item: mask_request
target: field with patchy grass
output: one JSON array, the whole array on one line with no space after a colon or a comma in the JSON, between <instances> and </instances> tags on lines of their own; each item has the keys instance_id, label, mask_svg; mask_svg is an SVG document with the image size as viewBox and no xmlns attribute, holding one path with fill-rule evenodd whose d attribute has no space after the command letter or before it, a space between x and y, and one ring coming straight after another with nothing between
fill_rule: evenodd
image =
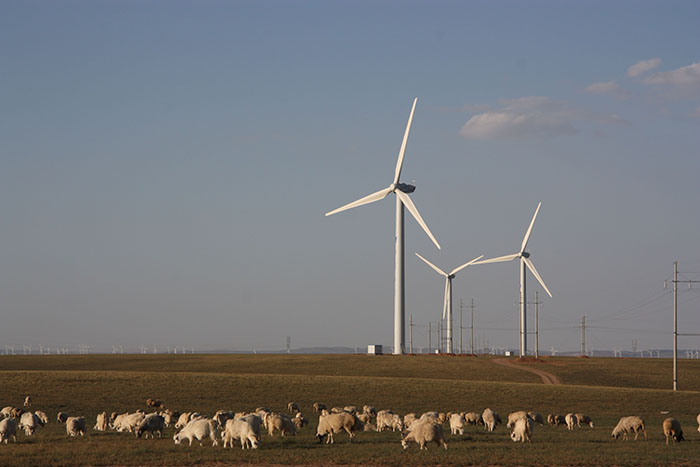
<instances>
[{"instance_id":1,"label":"field with patchy grass","mask_svg":"<svg viewBox=\"0 0 700 467\"><path fill-rule=\"evenodd\" d=\"M511 367L495 364L492 357L313 355L80 355L72 356L0 356L0 405L20 406L25 395L32 394L34 409L47 411L52 421L32 438L18 433L18 442L0 446L0 465L177 465L260 464L349 465L531 465L554 464L579 465L697 465L700 454L700 436L694 419L700 411L700 363L682 360L679 366L679 393L671 392L671 361L662 359L548 358L540 362L523 362ZM512 443L504 426L489 434L480 427L469 427L463 436L450 434L446 424L447 452L433 445L421 453L415 445L403 452L399 433L360 432L351 444L345 435L337 435L335 445L318 445L314 436L317 422L310 405L318 400L329 406L371 404L379 409L390 408L399 414L428 411L480 411L489 406L505 417L512 411L524 409L547 413L587 412L597 425L568 432L564 427L537 427L531 444ZM97 412L130 411L144 407L147 397L159 398L169 407L182 411L197 411L211 415L220 408L238 411L264 406L283 412L289 401L296 401L311 423L295 437L263 436L261 449L252 452L219 447L175 445L172 440L173 428L167 429L164 439L136 439L134 434L92 431ZM641 415L647 422L649 441L613 441L609 434L621 415ZM54 422L57 411L86 416L89 431L84 438L67 438L64 427ZM660 423L669 415L681 420L688 442L666 447ZM543 385L540 377L517 367L535 367L557 376L562 385Z\"/></svg>"}]
</instances>

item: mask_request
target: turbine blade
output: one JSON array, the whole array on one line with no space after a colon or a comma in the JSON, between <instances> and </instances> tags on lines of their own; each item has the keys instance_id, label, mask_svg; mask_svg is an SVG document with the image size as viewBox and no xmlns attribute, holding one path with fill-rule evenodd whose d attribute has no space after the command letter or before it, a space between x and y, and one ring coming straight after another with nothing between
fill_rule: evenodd
<instances>
[{"instance_id":1,"label":"turbine blade","mask_svg":"<svg viewBox=\"0 0 700 467\"><path fill-rule=\"evenodd\" d=\"M444 276L447 276L447 274L439 268L420 255L421 254L416 253L416 257L417 256L421 259L428 265L438 273Z\"/></svg>"},{"instance_id":2,"label":"turbine blade","mask_svg":"<svg viewBox=\"0 0 700 467\"><path fill-rule=\"evenodd\" d=\"M413 104L406 127L405 132L402 143L399 153L397 163L395 170L395 175L393 183L397 184L399 181L403 163L405 151L410 130L415 109L417 101L417 98L415 98Z\"/></svg>"},{"instance_id":3,"label":"turbine blade","mask_svg":"<svg viewBox=\"0 0 700 467\"><path fill-rule=\"evenodd\" d=\"M340 207L336 209L326 213L325 216L329 216L342 211L366 204L368 204L382 199L386 197L392 190L388 187L374 193Z\"/></svg>"},{"instance_id":4,"label":"turbine blade","mask_svg":"<svg viewBox=\"0 0 700 467\"><path fill-rule=\"evenodd\" d=\"M472 264L478 265L493 263L510 261L519 257L521 253L517 253L515 254L514 254L498 257L476 262Z\"/></svg>"},{"instance_id":5,"label":"turbine blade","mask_svg":"<svg viewBox=\"0 0 700 467\"><path fill-rule=\"evenodd\" d=\"M445 289L443 307L443 311L442 320L446 319L447 309L447 300L450 289L450 282L449 277L446 277L445 285Z\"/></svg>"},{"instance_id":6,"label":"turbine blade","mask_svg":"<svg viewBox=\"0 0 700 467\"><path fill-rule=\"evenodd\" d=\"M482 256L477 257L466 263L458 267L451 271L450 275L453 275L465 268L473 264L474 264L484 256L485 255L480 255Z\"/></svg>"},{"instance_id":7,"label":"turbine blade","mask_svg":"<svg viewBox=\"0 0 700 467\"><path fill-rule=\"evenodd\" d=\"M437 241L430 230L425 223L409 196L405 193L398 189L394 192L400 199L404 205L413 216L426 233L436 246L439 250L441 248Z\"/></svg>"},{"instance_id":8,"label":"turbine blade","mask_svg":"<svg viewBox=\"0 0 700 467\"><path fill-rule=\"evenodd\" d=\"M541 206L541 202L540 202L537 207L530 224L528 229L524 237L523 241L521 245L520 253L524 252L524 251L526 247L530 236L538 213Z\"/></svg>"},{"instance_id":9,"label":"turbine blade","mask_svg":"<svg viewBox=\"0 0 700 467\"><path fill-rule=\"evenodd\" d=\"M530 259L528 258L523 257L522 259L525 263L532 273L537 279L549 296L552 297L552 295L545 284L537 271L534 266L534 265Z\"/></svg>"}]
</instances>

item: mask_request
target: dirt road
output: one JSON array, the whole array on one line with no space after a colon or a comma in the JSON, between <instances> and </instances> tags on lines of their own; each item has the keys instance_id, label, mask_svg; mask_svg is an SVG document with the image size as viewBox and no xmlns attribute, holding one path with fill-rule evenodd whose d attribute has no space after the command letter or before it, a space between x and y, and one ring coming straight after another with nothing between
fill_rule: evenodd
<instances>
[{"instance_id":1,"label":"dirt road","mask_svg":"<svg viewBox=\"0 0 700 467\"><path fill-rule=\"evenodd\" d=\"M560 380L554 375L550 373L543 370L530 367L520 364L516 363L511 360L507 359L494 359L493 362L508 367L530 372L535 374L539 376L544 384L559 385L561 384Z\"/></svg>"}]
</instances>

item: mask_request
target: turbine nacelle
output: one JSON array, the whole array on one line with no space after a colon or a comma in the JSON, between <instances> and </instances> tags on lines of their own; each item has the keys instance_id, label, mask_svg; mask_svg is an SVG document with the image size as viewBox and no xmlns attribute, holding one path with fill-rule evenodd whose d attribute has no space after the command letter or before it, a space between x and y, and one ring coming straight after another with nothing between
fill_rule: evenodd
<instances>
[{"instance_id":1,"label":"turbine nacelle","mask_svg":"<svg viewBox=\"0 0 700 467\"><path fill-rule=\"evenodd\" d=\"M528 258L530 257L530 253L528 252L522 252L521 255L521 257Z\"/></svg>"},{"instance_id":2,"label":"turbine nacelle","mask_svg":"<svg viewBox=\"0 0 700 467\"><path fill-rule=\"evenodd\" d=\"M399 184L394 184L394 189L397 189L405 193L409 194L414 192L416 188L414 185L403 183L397 183Z\"/></svg>"}]
</instances>

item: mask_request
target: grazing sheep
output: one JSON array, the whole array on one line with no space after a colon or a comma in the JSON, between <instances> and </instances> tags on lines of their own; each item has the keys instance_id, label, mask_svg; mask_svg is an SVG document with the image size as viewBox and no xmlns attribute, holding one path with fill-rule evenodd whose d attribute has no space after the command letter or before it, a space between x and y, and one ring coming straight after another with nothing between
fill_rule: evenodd
<instances>
[{"instance_id":1,"label":"grazing sheep","mask_svg":"<svg viewBox=\"0 0 700 467\"><path fill-rule=\"evenodd\" d=\"M502 423L500 416L498 413L489 408L486 408L481 415L485 425L485 428L489 431L494 431L496 426L500 423Z\"/></svg>"},{"instance_id":2,"label":"grazing sheep","mask_svg":"<svg viewBox=\"0 0 700 467\"><path fill-rule=\"evenodd\" d=\"M371 421L371 414L367 413L360 413L362 414L357 414L356 416L361 422L366 423L370 423Z\"/></svg>"},{"instance_id":3,"label":"grazing sheep","mask_svg":"<svg viewBox=\"0 0 700 467\"><path fill-rule=\"evenodd\" d=\"M298 406L295 402L289 402L287 406L288 411L291 413L300 412L300 410Z\"/></svg>"},{"instance_id":4,"label":"grazing sheep","mask_svg":"<svg viewBox=\"0 0 700 467\"><path fill-rule=\"evenodd\" d=\"M25 411L23 409L19 408L13 408L11 412L11 417L16 419L20 418L23 413L25 413Z\"/></svg>"},{"instance_id":5,"label":"grazing sheep","mask_svg":"<svg viewBox=\"0 0 700 467\"><path fill-rule=\"evenodd\" d=\"M528 417L521 417L516 420L513 425L513 430L510 435L511 439L515 442L531 442L531 437L534 425L534 423L532 419Z\"/></svg>"},{"instance_id":6,"label":"grazing sheep","mask_svg":"<svg viewBox=\"0 0 700 467\"><path fill-rule=\"evenodd\" d=\"M178 429L183 428L189 423L192 412L185 412L187 413L182 413L178 418L177 423L176 421L175 428Z\"/></svg>"},{"instance_id":7,"label":"grazing sheep","mask_svg":"<svg viewBox=\"0 0 700 467\"><path fill-rule=\"evenodd\" d=\"M181 415L179 411L175 410L165 409L164 411L160 412L160 415L164 417L165 422L165 426L168 427L173 423L177 421Z\"/></svg>"},{"instance_id":8,"label":"grazing sheep","mask_svg":"<svg viewBox=\"0 0 700 467\"><path fill-rule=\"evenodd\" d=\"M151 398L147 398L146 401L147 407L159 408L162 406L162 402L160 400Z\"/></svg>"},{"instance_id":9,"label":"grazing sheep","mask_svg":"<svg viewBox=\"0 0 700 467\"><path fill-rule=\"evenodd\" d=\"M615 440L621 435L624 440L627 440L627 435L633 431L635 435L635 441L637 440L639 431L643 433L646 441L648 435L646 434L644 421L638 416L628 416L626 417L622 417L612 432L612 436Z\"/></svg>"},{"instance_id":10,"label":"grazing sheep","mask_svg":"<svg viewBox=\"0 0 700 467\"><path fill-rule=\"evenodd\" d=\"M63 412L58 412L57 417L57 422L60 423L65 423L69 416L67 413Z\"/></svg>"},{"instance_id":11,"label":"grazing sheep","mask_svg":"<svg viewBox=\"0 0 700 467\"><path fill-rule=\"evenodd\" d=\"M362 423L353 415L344 411L343 413L338 413L320 416L316 436L322 444L323 438L327 436L326 444L334 444L333 433L339 433L343 430L349 434L350 442L354 438L356 429L359 428L363 431Z\"/></svg>"},{"instance_id":12,"label":"grazing sheep","mask_svg":"<svg viewBox=\"0 0 700 467\"><path fill-rule=\"evenodd\" d=\"M314 413L318 414L318 413L327 408L324 403L315 402L312 406L314 410Z\"/></svg>"},{"instance_id":13,"label":"grazing sheep","mask_svg":"<svg viewBox=\"0 0 700 467\"><path fill-rule=\"evenodd\" d=\"M403 418L404 425L405 427L409 427L416 419L417 421L417 417L415 413L408 413L410 414L406 414Z\"/></svg>"},{"instance_id":14,"label":"grazing sheep","mask_svg":"<svg viewBox=\"0 0 700 467\"><path fill-rule=\"evenodd\" d=\"M84 436L86 430L85 425L85 421L84 417L68 417L66 420L66 434L72 437L77 435Z\"/></svg>"},{"instance_id":15,"label":"grazing sheep","mask_svg":"<svg viewBox=\"0 0 700 467\"><path fill-rule=\"evenodd\" d=\"M132 414L123 414L123 416L118 416L114 423L114 427L117 431L122 432L124 431L133 432L136 427L141 423L145 416L144 412L136 412Z\"/></svg>"},{"instance_id":16,"label":"grazing sheep","mask_svg":"<svg viewBox=\"0 0 700 467\"><path fill-rule=\"evenodd\" d=\"M346 406L342 408L345 411L352 414L356 414L357 412L357 407L355 406Z\"/></svg>"},{"instance_id":17,"label":"grazing sheep","mask_svg":"<svg viewBox=\"0 0 700 467\"><path fill-rule=\"evenodd\" d=\"M374 407L366 405L363 405L363 413L371 416L376 417L377 413L376 409Z\"/></svg>"},{"instance_id":18,"label":"grazing sheep","mask_svg":"<svg viewBox=\"0 0 700 467\"><path fill-rule=\"evenodd\" d=\"M450 419L449 418L450 424L451 434L453 435L457 434L458 431L460 435L463 435L464 433L465 420L462 414L457 413L455 414L451 414Z\"/></svg>"},{"instance_id":19,"label":"grazing sheep","mask_svg":"<svg viewBox=\"0 0 700 467\"><path fill-rule=\"evenodd\" d=\"M47 415L42 411L36 411L34 412L44 424L45 426L49 421Z\"/></svg>"},{"instance_id":20,"label":"grazing sheep","mask_svg":"<svg viewBox=\"0 0 700 467\"><path fill-rule=\"evenodd\" d=\"M96 431L106 431L108 424L106 411L101 413L97 414L96 419L96 423L94 427L92 428Z\"/></svg>"},{"instance_id":21,"label":"grazing sheep","mask_svg":"<svg viewBox=\"0 0 700 467\"><path fill-rule=\"evenodd\" d=\"M525 411L516 411L518 412L513 412L508 415L508 420L506 426L506 427L510 429L514 426L516 421L522 418L526 418L530 415Z\"/></svg>"},{"instance_id":22,"label":"grazing sheep","mask_svg":"<svg viewBox=\"0 0 700 467\"><path fill-rule=\"evenodd\" d=\"M260 443L259 424L257 433L256 435L255 424L253 420L249 418L236 418L227 420L222 435L223 445L224 449L228 446L233 447L233 442L236 440L240 440L242 449L250 448L257 449ZM254 415L252 416L255 417L259 419L260 418Z\"/></svg>"},{"instance_id":23,"label":"grazing sheep","mask_svg":"<svg viewBox=\"0 0 700 467\"><path fill-rule=\"evenodd\" d=\"M594 424L592 420L588 415L581 413L577 413L575 414L577 421L577 426L580 427L582 423L583 424L588 424L592 429L594 426Z\"/></svg>"},{"instance_id":24,"label":"grazing sheep","mask_svg":"<svg viewBox=\"0 0 700 467\"><path fill-rule=\"evenodd\" d=\"M12 417L12 414L15 408L11 406L7 406L0 410L0 413L3 417L8 418Z\"/></svg>"},{"instance_id":25,"label":"grazing sheep","mask_svg":"<svg viewBox=\"0 0 700 467\"><path fill-rule=\"evenodd\" d=\"M424 419L414 422L411 426L410 430L402 436L401 444L404 449L407 449L410 441L416 442L420 446L420 450L427 449L427 443L431 442L435 442L438 446L442 445L446 450L447 446L443 433L442 425L434 422L428 419Z\"/></svg>"},{"instance_id":26,"label":"grazing sheep","mask_svg":"<svg viewBox=\"0 0 700 467\"><path fill-rule=\"evenodd\" d=\"M553 426L566 425L566 421L565 416L561 415L555 415L549 414L547 420L548 418L548 423Z\"/></svg>"},{"instance_id":27,"label":"grazing sheep","mask_svg":"<svg viewBox=\"0 0 700 467\"><path fill-rule=\"evenodd\" d=\"M156 437L153 435L157 432L160 438L165 427L165 422L164 417L155 413L153 413L146 416L138 425L135 429L135 436L140 438L143 434L145 440L149 432L152 438Z\"/></svg>"},{"instance_id":28,"label":"grazing sheep","mask_svg":"<svg viewBox=\"0 0 700 467\"><path fill-rule=\"evenodd\" d=\"M541 426L544 426L544 420L542 415L536 412L528 412L528 415L533 421Z\"/></svg>"},{"instance_id":29,"label":"grazing sheep","mask_svg":"<svg viewBox=\"0 0 700 467\"><path fill-rule=\"evenodd\" d=\"M190 447L194 438L202 445L203 440L208 437L212 442L212 446L217 446L218 442L216 439L216 428L213 420L209 419L198 418L191 421L180 431L176 433L173 437L175 444L179 444L184 440L188 440Z\"/></svg>"},{"instance_id":30,"label":"grazing sheep","mask_svg":"<svg viewBox=\"0 0 700 467\"><path fill-rule=\"evenodd\" d=\"M308 420L305 418L301 412L297 412L295 417L291 419L297 430L299 430L304 426L308 424Z\"/></svg>"},{"instance_id":31,"label":"grazing sheep","mask_svg":"<svg viewBox=\"0 0 700 467\"><path fill-rule=\"evenodd\" d=\"M386 428L390 428L394 431L402 431L404 427L403 421L399 415L382 411L378 413L376 421L377 427L377 431L382 431Z\"/></svg>"},{"instance_id":32,"label":"grazing sheep","mask_svg":"<svg viewBox=\"0 0 700 467\"><path fill-rule=\"evenodd\" d=\"M27 395L25 398L24 403L24 407L28 407L31 406L32 402L32 400L31 396Z\"/></svg>"},{"instance_id":33,"label":"grazing sheep","mask_svg":"<svg viewBox=\"0 0 700 467\"><path fill-rule=\"evenodd\" d=\"M223 428L225 425L227 420L235 418L235 414L233 412L225 410L220 410L216 412L213 418L219 428Z\"/></svg>"},{"instance_id":34,"label":"grazing sheep","mask_svg":"<svg viewBox=\"0 0 700 467\"><path fill-rule=\"evenodd\" d=\"M26 435L29 436L33 435L35 431L38 426L44 426L44 422L36 415L30 412L26 412L22 414L20 419L19 426L20 429L24 429Z\"/></svg>"},{"instance_id":35,"label":"grazing sheep","mask_svg":"<svg viewBox=\"0 0 700 467\"><path fill-rule=\"evenodd\" d=\"M466 422L470 425L484 425L483 417L479 414L474 412L469 412L464 415L464 417Z\"/></svg>"},{"instance_id":36,"label":"grazing sheep","mask_svg":"<svg viewBox=\"0 0 700 467\"><path fill-rule=\"evenodd\" d=\"M673 443L678 442L684 440L683 433L680 423L674 418L666 418L663 422L662 426L666 440L666 445L668 445L669 439L671 437Z\"/></svg>"},{"instance_id":37,"label":"grazing sheep","mask_svg":"<svg viewBox=\"0 0 700 467\"><path fill-rule=\"evenodd\" d=\"M565 422L568 430L573 430L574 428L577 424L577 417L572 413L568 413L565 417Z\"/></svg>"},{"instance_id":38,"label":"grazing sheep","mask_svg":"<svg viewBox=\"0 0 700 467\"><path fill-rule=\"evenodd\" d=\"M12 418L8 417L0 421L0 443L5 442L3 443L7 444L10 437L12 438L15 443L17 442L16 437L17 426L17 422Z\"/></svg>"},{"instance_id":39,"label":"grazing sheep","mask_svg":"<svg viewBox=\"0 0 700 467\"><path fill-rule=\"evenodd\" d=\"M295 436L296 434L296 428L293 422L285 415L274 413L267 416L265 420L269 435L273 436L275 430L279 431L282 436L290 435Z\"/></svg>"},{"instance_id":40,"label":"grazing sheep","mask_svg":"<svg viewBox=\"0 0 700 467\"><path fill-rule=\"evenodd\" d=\"M696 420L698 424L698 430L700 433L700 415L699 413L696 419Z\"/></svg>"}]
</instances>

